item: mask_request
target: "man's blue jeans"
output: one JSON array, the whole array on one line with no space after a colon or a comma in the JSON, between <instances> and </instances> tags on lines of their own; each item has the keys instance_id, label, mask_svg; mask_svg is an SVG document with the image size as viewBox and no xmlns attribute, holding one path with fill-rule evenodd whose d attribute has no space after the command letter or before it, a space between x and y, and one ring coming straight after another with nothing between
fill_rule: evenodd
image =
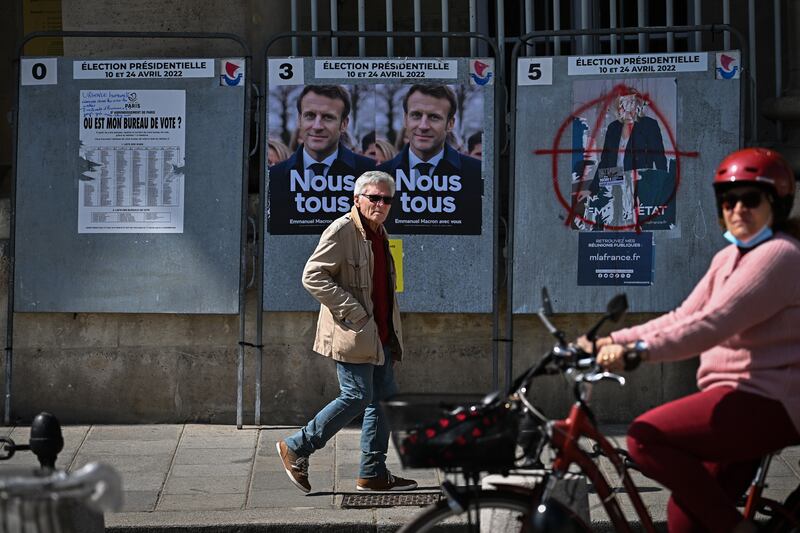
<instances>
[{"instance_id":1,"label":"man's blue jeans","mask_svg":"<svg viewBox=\"0 0 800 533\"><path fill-rule=\"evenodd\" d=\"M307 425L285 440L287 446L299 456L309 456L315 451L322 448L336 433L363 412L359 477L364 478L385 476L386 472L385 462L390 432L387 421L379 402L396 393L397 389L394 377L392 360L388 348L384 347L384 364L380 366L371 364L357 364L337 362L337 372L340 389L339 396L322 409Z\"/></svg>"}]
</instances>

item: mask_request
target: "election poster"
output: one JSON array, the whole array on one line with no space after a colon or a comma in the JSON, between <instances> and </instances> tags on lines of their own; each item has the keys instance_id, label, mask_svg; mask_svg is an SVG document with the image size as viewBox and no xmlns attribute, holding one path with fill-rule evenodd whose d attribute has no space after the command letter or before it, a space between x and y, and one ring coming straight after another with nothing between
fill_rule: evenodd
<instances>
[{"instance_id":1,"label":"election poster","mask_svg":"<svg viewBox=\"0 0 800 533\"><path fill-rule=\"evenodd\" d=\"M78 233L182 233L184 225L184 172L186 115L185 90L80 90L80 144L79 151L82 167L78 191Z\"/></svg>"},{"instance_id":2,"label":"election poster","mask_svg":"<svg viewBox=\"0 0 800 533\"><path fill-rule=\"evenodd\" d=\"M675 143L676 127L677 89L675 78L624 78L626 79L578 80L572 82L573 110L571 121L572 148L570 205L572 228L585 231L673 230L676 224L675 193L677 189Z\"/></svg>"},{"instance_id":3,"label":"election poster","mask_svg":"<svg viewBox=\"0 0 800 533\"><path fill-rule=\"evenodd\" d=\"M355 180L366 171L375 170L387 172L395 179L396 190L385 226L390 234L481 235L484 180L482 158L482 137L486 121L485 102L491 98L491 64L478 61L481 75L461 83L457 60L431 59L307 59L314 67L304 69L303 59L271 59L269 65L268 125L267 230L272 235L319 234L334 220L352 208Z\"/></svg>"}]
</instances>

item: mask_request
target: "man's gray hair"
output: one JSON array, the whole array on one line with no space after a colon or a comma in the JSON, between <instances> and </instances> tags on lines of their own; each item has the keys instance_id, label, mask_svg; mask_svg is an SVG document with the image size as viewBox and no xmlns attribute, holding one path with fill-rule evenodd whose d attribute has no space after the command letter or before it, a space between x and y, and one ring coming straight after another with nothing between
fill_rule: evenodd
<instances>
[{"instance_id":1,"label":"man's gray hair","mask_svg":"<svg viewBox=\"0 0 800 533\"><path fill-rule=\"evenodd\" d=\"M354 196L361 194L366 186L369 185L386 184L389 188L393 197L396 191L395 182L391 175L382 171L367 171L360 176L356 181L354 187Z\"/></svg>"}]
</instances>

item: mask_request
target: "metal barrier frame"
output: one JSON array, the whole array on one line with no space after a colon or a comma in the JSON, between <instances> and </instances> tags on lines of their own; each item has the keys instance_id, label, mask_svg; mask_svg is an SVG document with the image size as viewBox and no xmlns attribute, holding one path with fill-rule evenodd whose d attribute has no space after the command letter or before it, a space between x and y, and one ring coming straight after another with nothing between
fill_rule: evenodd
<instances>
[{"instance_id":1,"label":"metal barrier frame","mask_svg":"<svg viewBox=\"0 0 800 533\"><path fill-rule=\"evenodd\" d=\"M13 175L10 192L9 276L8 283L7 324L5 354L4 425L11 425L13 350L14 284L15 220L16 216L17 150L19 119L19 89L21 78L21 61L26 43L34 39L51 37L72 38L133 38L156 39L206 39L227 40L236 42L245 53L245 73L250 72L252 57L249 46L240 36L231 33L179 32L88 31L41 31L27 34L18 42L13 80L12 97L15 106L12 110L13 123L12 148L12 161ZM239 291L239 340L238 348L241 359L245 333L245 306L246 270L247 211L249 163L250 101L250 83L245 83L244 111L242 158L243 156L242 175L243 190L241 204L241 217Z\"/></svg>"},{"instance_id":2,"label":"metal barrier frame","mask_svg":"<svg viewBox=\"0 0 800 533\"><path fill-rule=\"evenodd\" d=\"M499 386L499 342L505 342L505 388L511 383L513 356L513 287L515 174L517 73L516 64L522 47L530 45L535 39L590 36L692 32L723 32L733 34L739 42L746 82L740 97L740 144L745 145L743 130L746 122L750 125L750 143L754 140L756 119L754 80L749 65L749 45L740 31L727 24L705 25L534 31L516 38L511 55L510 99L506 85L505 59L501 54L502 45L495 39L479 32L401 31L293 31L276 34L267 41L263 50L264 69L261 81L262 93L256 95L257 113L261 114L265 108L257 104L267 98L268 76L266 65L270 49L278 40L306 38L320 39L358 38L363 43L365 38L445 38L477 40L487 43L494 56L497 75L494 86L495 104L493 182L493 246L492 257L493 279L492 314L492 384L495 389ZM258 116L257 145L250 149L251 99L251 82L245 86L245 108L242 179L243 185L241 216L239 295L239 334L237 372L237 428L242 428L243 406L244 358L246 346L256 348L255 424L260 425L262 375L263 367L263 325L264 263L266 156L261 153L267 132L265 117ZM252 55L246 42L239 35L227 33L179 32L79 31L47 31L26 34L18 45L12 91L14 130L12 137L12 165L14 172L11 184L8 301L5 372L5 396L4 425L11 424L13 351L15 213L20 66L25 44L33 39L53 37L99 38L192 39L213 39L230 40L238 43L244 52L246 71L251 72ZM249 156L259 153L259 211L257 221L257 281L256 339L254 345L245 341L245 303L247 251ZM506 245L506 299L505 334L500 338L499 294L501 284L497 274L500 263L499 225L501 221L500 202L501 190L500 167L501 155L505 146L509 148L508 211Z\"/></svg>"},{"instance_id":3,"label":"metal barrier frame","mask_svg":"<svg viewBox=\"0 0 800 533\"><path fill-rule=\"evenodd\" d=\"M493 52L497 76L494 85L495 110L494 127L493 200L492 272L493 280L492 311L493 318L492 325L492 378L493 388L498 388L498 381L499 285L497 270L499 258L500 178L500 155L506 131L502 129L504 116L507 110L504 63L496 41L482 33L473 32L411 31L292 31L276 34L266 42L263 55L265 65L269 57L269 50L276 42L287 39L309 38L313 39L324 38L334 39L343 38L373 38L432 38L475 39L487 43ZM259 230L258 249L258 261L260 274L258 278L258 307L256 313L256 342L251 346L257 349L255 397L255 424L260 426L262 372L263 364L263 323L265 214L266 154L262 154L259 160L259 202L258 225ZM242 407L244 371L244 360L240 358L238 370L237 409L237 428L242 429ZM267 138L267 123L260 117L260 149L264 148L264 143ZM263 98L267 98L268 78L267 68L265 68L262 78Z\"/></svg>"},{"instance_id":4,"label":"metal barrier frame","mask_svg":"<svg viewBox=\"0 0 800 533\"><path fill-rule=\"evenodd\" d=\"M505 387L507 391L512 381L513 349L513 284L515 192L516 174L516 131L517 61L520 56L520 49L536 38L587 36L591 35L642 34L673 32L700 32L704 31L717 32L728 31L735 35L741 46L741 57L742 65L749 78L748 59L748 43L737 29L729 25L718 25L619 28L571 30L537 31L520 36L513 46L511 60L511 91L509 119L509 167L508 224L506 264L507 284L506 289L507 299L505 336L508 340L505 353ZM745 102L745 89L740 92L740 121L739 144L744 145ZM754 91L747 91L750 98L748 109L751 115L751 125L754 120L755 106L753 101ZM707 50L698 53L712 53ZM743 84L746 90L748 84Z\"/></svg>"}]
</instances>

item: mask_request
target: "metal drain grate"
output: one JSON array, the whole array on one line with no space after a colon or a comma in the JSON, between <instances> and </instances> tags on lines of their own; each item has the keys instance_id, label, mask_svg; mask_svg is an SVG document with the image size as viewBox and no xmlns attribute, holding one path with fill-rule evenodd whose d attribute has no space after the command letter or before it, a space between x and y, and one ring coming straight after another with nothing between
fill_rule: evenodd
<instances>
[{"instance_id":1,"label":"metal drain grate","mask_svg":"<svg viewBox=\"0 0 800 533\"><path fill-rule=\"evenodd\" d=\"M341 508L370 508L404 506L426 506L437 502L443 497L441 493L406 493L402 494L388 493L379 493L371 494L347 494L343 496Z\"/></svg>"}]
</instances>

